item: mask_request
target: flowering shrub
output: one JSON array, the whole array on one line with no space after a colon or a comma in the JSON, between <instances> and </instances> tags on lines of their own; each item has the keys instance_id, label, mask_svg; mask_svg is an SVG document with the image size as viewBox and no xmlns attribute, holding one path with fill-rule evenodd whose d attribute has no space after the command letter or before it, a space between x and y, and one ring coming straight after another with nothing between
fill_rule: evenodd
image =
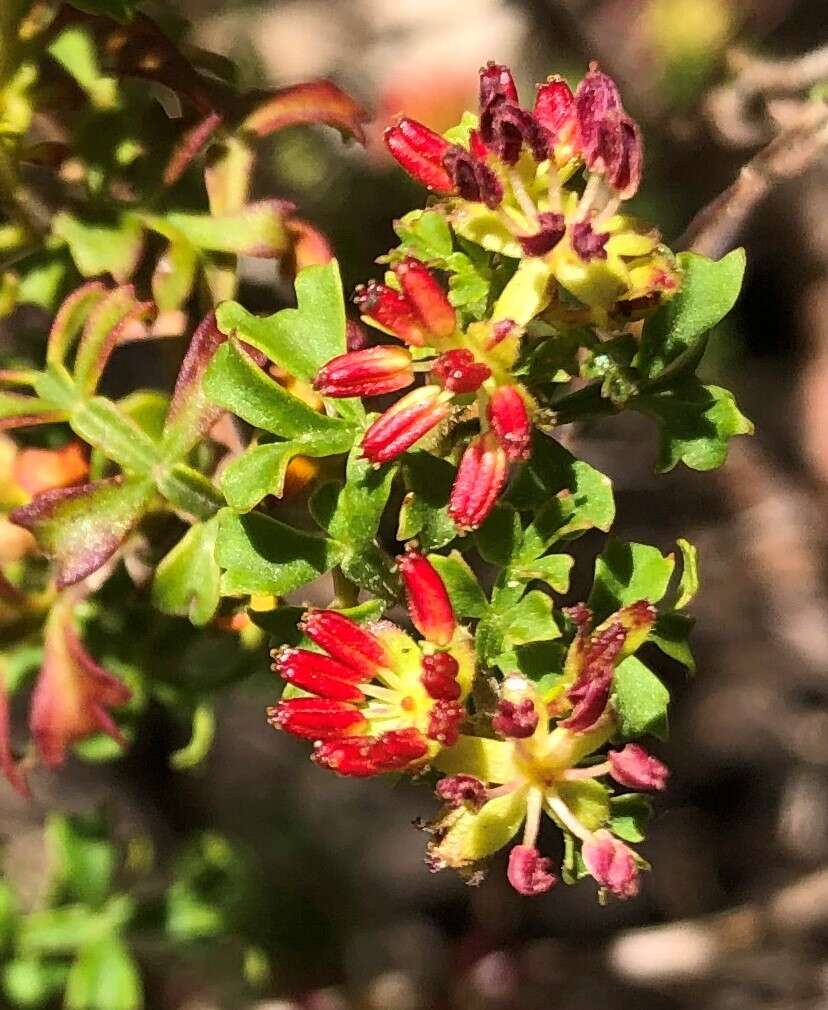
<instances>
[{"instance_id":1,"label":"flowering shrub","mask_svg":"<svg viewBox=\"0 0 828 1010\"><path fill-rule=\"evenodd\" d=\"M151 622L128 652L94 655L105 613L125 630L134 594L180 626L239 635L252 656L271 640L273 669L285 686L266 716L273 727L302 739L319 767L348 777L403 773L431 786L443 809L426 825L428 868L451 867L475 882L491 856L509 846L507 880L525 896L591 876L602 896L633 897L646 862L629 846L643 840L652 791L665 789L669 772L645 741L666 736L669 693L649 666L655 649L691 668L686 609L698 588L696 552L682 539L677 553L607 537L585 601L570 594L571 542L589 531L610 534L616 512L610 480L562 444L568 424L635 411L656 423L660 441L657 469L719 467L731 437L752 430L728 391L696 377L709 332L737 299L744 266L741 250L716 261L669 250L654 227L626 212L644 165L642 138L611 78L592 65L574 90L559 76L539 85L531 108L522 104L509 69L492 63L481 69L479 107L443 136L404 116L385 131L390 154L430 194L394 225L399 243L379 259L385 273L353 292L361 323L348 316L338 268L325 239L281 199L250 201L258 139L289 124L325 123L361 140L364 112L334 85L319 81L272 93L245 94L186 59L149 19L12 5L2 29L14 43L2 71L0 155L8 223L1 228L3 312L35 304L53 317L41 358L31 342L0 370L0 424L24 439L3 444L0 617L7 634L0 697L0 765L12 788L27 795L34 766L58 767L70 752L110 759L128 746L150 699L192 719L192 741L172 758L177 768L196 764L210 747L214 694L249 667L166 680L153 667ZM100 392L109 361L123 344L192 334L171 393L135 389L115 399ZM237 302L239 263L248 258L277 258L295 278L296 307L258 316ZM9 699L33 680L28 747L13 746ZM138 116L157 117L159 142L150 153L126 129ZM165 88L183 107L182 129L174 136L155 97ZM64 113L60 139L34 144L32 123ZM168 667L183 661L183 633L172 629L163 643ZM562 860L539 835L544 813L562 835ZM52 166L51 212L36 184L44 162ZM310 584L330 598L323 609L305 604Z\"/></svg>"}]
</instances>

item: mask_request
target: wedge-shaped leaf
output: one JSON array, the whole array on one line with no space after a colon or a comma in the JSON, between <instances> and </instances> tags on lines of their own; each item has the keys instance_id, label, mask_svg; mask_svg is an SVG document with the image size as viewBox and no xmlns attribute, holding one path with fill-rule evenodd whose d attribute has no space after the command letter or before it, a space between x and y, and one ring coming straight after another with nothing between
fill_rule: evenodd
<instances>
[{"instance_id":1,"label":"wedge-shaped leaf","mask_svg":"<svg viewBox=\"0 0 828 1010\"><path fill-rule=\"evenodd\" d=\"M667 710L669 702L669 692L653 672L634 656L629 656L617 668L614 675L612 699L617 719L619 735L623 739L635 739L649 733L661 739L666 739L668 728Z\"/></svg>"},{"instance_id":2,"label":"wedge-shaped leaf","mask_svg":"<svg viewBox=\"0 0 828 1010\"><path fill-rule=\"evenodd\" d=\"M518 552L523 541L523 531L519 515L512 506L499 503L476 533L476 542L478 550L485 561L504 568Z\"/></svg>"},{"instance_id":3,"label":"wedge-shaped leaf","mask_svg":"<svg viewBox=\"0 0 828 1010\"><path fill-rule=\"evenodd\" d=\"M648 797L636 792L613 797L610 801L610 829L616 835L626 841L636 843L644 840L647 825L652 814L652 804Z\"/></svg>"},{"instance_id":4,"label":"wedge-shaped leaf","mask_svg":"<svg viewBox=\"0 0 828 1010\"><path fill-rule=\"evenodd\" d=\"M453 242L451 230L444 214L433 210L416 210L410 212L394 223L394 229L401 241L401 251L411 255L426 263L441 266L453 251Z\"/></svg>"},{"instance_id":5,"label":"wedge-shaped leaf","mask_svg":"<svg viewBox=\"0 0 828 1010\"><path fill-rule=\"evenodd\" d=\"M564 594L569 590L570 575L574 560L572 556L565 554L550 554L525 564L510 567L510 574L519 579L528 581L534 579L545 581L556 593Z\"/></svg>"},{"instance_id":6,"label":"wedge-shaped leaf","mask_svg":"<svg viewBox=\"0 0 828 1010\"><path fill-rule=\"evenodd\" d=\"M690 673L695 672L696 664L689 643L689 637L695 622L693 618L681 613L675 612L659 615L655 625L648 639L665 654L687 668Z\"/></svg>"},{"instance_id":7,"label":"wedge-shaped leaf","mask_svg":"<svg viewBox=\"0 0 828 1010\"><path fill-rule=\"evenodd\" d=\"M296 589L329 570L341 560L344 552L342 546L329 539L302 532L272 518L256 513L240 516L226 509L220 514L218 538L216 544L216 559L224 572L222 579L223 595L245 595L255 593L282 595Z\"/></svg>"},{"instance_id":8,"label":"wedge-shaped leaf","mask_svg":"<svg viewBox=\"0 0 828 1010\"><path fill-rule=\"evenodd\" d=\"M44 492L27 505L11 513L11 520L32 532L44 553L57 564L57 586L64 587L79 581L96 570L111 557L138 522L155 494L153 482L148 478L127 476L110 478L81 486Z\"/></svg>"},{"instance_id":9,"label":"wedge-shaped leaf","mask_svg":"<svg viewBox=\"0 0 828 1010\"><path fill-rule=\"evenodd\" d=\"M665 596L676 563L673 555L664 556L656 547L637 543L625 543L610 537L602 554L596 560L593 588L588 602L599 622L616 610L642 600L657 603Z\"/></svg>"},{"instance_id":10,"label":"wedge-shaped leaf","mask_svg":"<svg viewBox=\"0 0 828 1010\"><path fill-rule=\"evenodd\" d=\"M290 126L305 124L323 124L334 127L364 144L365 138L362 125L368 118L367 112L348 95L331 82L320 80L303 83L258 96L256 105L241 123L241 131L262 137Z\"/></svg>"},{"instance_id":11,"label":"wedge-shaped leaf","mask_svg":"<svg viewBox=\"0 0 828 1010\"><path fill-rule=\"evenodd\" d=\"M407 490L400 509L397 537L401 542L416 538L421 549L427 551L434 550L444 546L456 538L458 531L448 512L449 498L456 471L452 464L426 452L419 451L406 454L403 459L403 476Z\"/></svg>"},{"instance_id":12,"label":"wedge-shaped leaf","mask_svg":"<svg viewBox=\"0 0 828 1010\"><path fill-rule=\"evenodd\" d=\"M164 220L173 229L179 233L193 246L204 251L219 252L262 258L272 258L280 255L289 247L289 237L285 227L285 216L293 207L279 200L265 200L248 205L237 212L214 216L206 214L171 212L166 215Z\"/></svg>"},{"instance_id":13,"label":"wedge-shaped leaf","mask_svg":"<svg viewBox=\"0 0 828 1010\"><path fill-rule=\"evenodd\" d=\"M282 496L288 468L292 460L298 456L322 457L330 455L330 436L322 436L318 442L312 439L301 441L291 440L262 443L250 447L229 463L222 473L221 485L228 504L237 511L248 512L268 495Z\"/></svg>"},{"instance_id":14,"label":"wedge-shaped leaf","mask_svg":"<svg viewBox=\"0 0 828 1010\"><path fill-rule=\"evenodd\" d=\"M508 649L531 642L552 640L560 636L561 632L554 618L551 597L539 590L531 590L514 606L500 616L499 620L504 649Z\"/></svg>"},{"instance_id":15,"label":"wedge-shaped leaf","mask_svg":"<svg viewBox=\"0 0 828 1010\"><path fill-rule=\"evenodd\" d=\"M332 260L329 264L306 267L298 273L295 284L298 307L286 309L267 317L255 317L236 302L226 302L217 309L218 326L227 334L234 334L261 351L289 373L306 381L312 381L321 367L334 356L344 353L346 349L346 322L344 301L338 264ZM336 400L335 406L341 415L358 420L365 417L359 400Z\"/></svg>"},{"instance_id":16,"label":"wedge-shaped leaf","mask_svg":"<svg viewBox=\"0 0 828 1010\"><path fill-rule=\"evenodd\" d=\"M681 291L645 322L637 364L642 373L649 378L654 378L730 312L739 296L746 263L744 249L736 249L717 262L691 252L680 253L678 259L683 273Z\"/></svg>"},{"instance_id":17,"label":"wedge-shaped leaf","mask_svg":"<svg viewBox=\"0 0 828 1010\"><path fill-rule=\"evenodd\" d=\"M167 459L179 459L184 457L206 434L222 413L222 409L209 399L205 386L205 374L217 350L225 342L225 336L217 327L214 314L210 312L201 322L194 332L190 345L180 368L165 425L162 450Z\"/></svg>"},{"instance_id":18,"label":"wedge-shaped leaf","mask_svg":"<svg viewBox=\"0 0 828 1010\"><path fill-rule=\"evenodd\" d=\"M137 267L143 248L143 226L135 215L125 212L111 220L84 221L65 211L55 217L52 224L53 233L66 241L75 264L83 276L90 277L108 273L119 283L125 283L132 275Z\"/></svg>"},{"instance_id":19,"label":"wedge-shaped leaf","mask_svg":"<svg viewBox=\"0 0 828 1010\"><path fill-rule=\"evenodd\" d=\"M656 420L660 428L660 446L657 469L662 472L672 470L680 461L692 469L703 471L717 468L723 464L727 455L729 440L736 435L753 434L753 424L740 411L731 392L718 386L704 385L695 377L689 377L675 387L640 397L629 404L636 410Z\"/></svg>"},{"instance_id":20,"label":"wedge-shaped leaf","mask_svg":"<svg viewBox=\"0 0 828 1010\"><path fill-rule=\"evenodd\" d=\"M211 620L218 606L220 598L220 570L215 558L215 548L218 529L218 516L207 521L195 523L178 543L163 559L156 570L152 588L153 604L164 613L188 617L195 626L203 626Z\"/></svg>"},{"instance_id":21,"label":"wedge-shaped leaf","mask_svg":"<svg viewBox=\"0 0 828 1010\"><path fill-rule=\"evenodd\" d=\"M67 1010L140 1010L143 1005L143 989L138 967L125 944L117 935L111 935L82 947L69 972L67 980L64 1005Z\"/></svg>"},{"instance_id":22,"label":"wedge-shaped leaf","mask_svg":"<svg viewBox=\"0 0 828 1010\"><path fill-rule=\"evenodd\" d=\"M489 604L476 576L460 553L456 550L445 556L430 553L429 559L441 577L447 590L456 614L462 617L481 618L488 612Z\"/></svg>"},{"instance_id":23,"label":"wedge-shaped leaf","mask_svg":"<svg viewBox=\"0 0 828 1010\"><path fill-rule=\"evenodd\" d=\"M345 421L319 413L302 400L294 396L263 372L234 340L219 348L208 368L205 378L205 390L208 397L254 426L285 438L301 441L305 439L316 444L326 435L330 441L329 454L348 451L353 443L355 432Z\"/></svg>"}]
</instances>

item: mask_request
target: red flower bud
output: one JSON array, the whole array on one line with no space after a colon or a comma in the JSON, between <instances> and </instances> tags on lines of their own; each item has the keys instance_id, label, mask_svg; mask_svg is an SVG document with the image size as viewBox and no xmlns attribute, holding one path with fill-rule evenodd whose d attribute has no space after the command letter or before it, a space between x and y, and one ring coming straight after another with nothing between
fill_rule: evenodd
<instances>
[{"instance_id":1,"label":"red flower bud","mask_svg":"<svg viewBox=\"0 0 828 1010\"><path fill-rule=\"evenodd\" d=\"M490 431L475 438L469 445L462 457L449 502L449 514L457 526L466 530L476 529L490 513L507 480L508 472L508 458L495 433Z\"/></svg>"},{"instance_id":2,"label":"red flower bud","mask_svg":"<svg viewBox=\"0 0 828 1010\"><path fill-rule=\"evenodd\" d=\"M500 386L494 393L489 404L488 411L489 420L503 447L509 460L513 461L524 460L530 455L532 426L524 399L515 386Z\"/></svg>"},{"instance_id":3,"label":"red flower bud","mask_svg":"<svg viewBox=\"0 0 828 1010\"><path fill-rule=\"evenodd\" d=\"M539 723L539 717L534 702L531 698L525 698L517 702L513 702L505 699L499 701L494 715L492 719L492 727L497 734L506 738L525 739L533 735Z\"/></svg>"},{"instance_id":4,"label":"red flower bud","mask_svg":"<svg viewBox=\"0 0 828 1010\"><path fill-rule=\"evenodd\" d=\"M417 259L409 257L393 266L394 272L400 283L405 295L414 307L429 334L438 339L450 337L457 328L456 314L443 289L429 269Z\"/></svg>"},{"instance_id":5,"label":"red flower bud","mask_svg":"<svg viewBox=\"0 0 828 1010\"><path fill-rule=\"evenodd\" d=\"M602 124L609 113L622 110L621 98L616 85L609 77L598 70L596 64L592 64L588 73L581 81L574 95L574 109L576 118L579 148L588 165L594 156Z\"/></svg>"},{"instance_id":6,"label":"red flower bud","mask_svg":"<svg viewBox=\"0 0 828 1010\"><path fill-rule=\"evenodd\" d=\"M369 318L411 346L422 346L426 344L428 335L422 320L411 302L405 296L385 285L372 281L366 286L361 286L356 289L353 300L361 314Z\"/></svg>"},{"instance_id":7,"label":"red flower bud","mask_svg":"<svg viewBox=\"0 0 828 1010\"><path fill-rule=\"evenodd\" d=\"M421 681L430 697L439 700L457 701L460 697L462 692L457 676L459 669L459 665L456 659L448 653L440 652L434 654L423 656Z\"/></svg>"},{"instance_id":8,"label":"red flower bud","mask_svg":"<svg viewBox=\"0 0 828 1010\"><path fill-rule=\"evenodd\" d=\"M362 443L363 454L373 463L380 464L393 460L406 451L448 417L450 411L449 396L435 386L422 386L402 397L374 422L365 433Z\"/></svg>"},{"instance_id":9,"label":"red flower bud","mask_svg":"<svg viewBox=\"0 0 828 1010\"><path fill-rule=\"evenodd\" d=\"M621 784L633 789L652 789L660 791L666 788L669 772L665 765L639 745L630 743L619 751L610 751L608 755L612 777Z\"/></svg>"},{"instance_id":10,"label":"red flower bud","mask_svg":"<svg viewBox=\"0 0 828 1010\"><path fill-rule=\"evenodd\" d=\"M481 111L488 109L493 102L500 100L504 100L514 103L518 101L518 92L510 69L504 65L499 65L490 60L479 72L479 99Z\"/></svg>"},{"instance_id":11,"label":"red flower bud","mask_svg":"<svg viewBox=\"0 0 828 1010\"><path fill-rule=\"evenodd\" d=\"M475 360L471 351L464 349L458 349L446 352L438 357L432 366L432 373L437 375L444 387L456 393L466 393L475 392L491 374L491 369L486 365Z\"/></svg>"},{"instance_id":12,"label":"red flower bud","mask_svg":"<svg viewBox=\"0 0 828 1010\"><path fill-rule=\"evenodd\" d=\"M356 777L366 777L404 768L411 763L424 757L428 752L428 743L419 731L409 728L386 732L377 737L347 736L319 743L312 757L315 763L344 775Z\"/></svg>"},{"instance_id":13,"label":"red flower bud","mask_svg":"<svg viewBox=\"0 0 828 1010\"><path fill-rule=\"evenodd\" d=\"M609 237L608 233L595 232L588 221L580 221L573 224L571 239L573 249L583 261L588 262L594 259L607 260L607 253L605 247Z\"/></svg>"},{"instance_id":14,"label":"red flower bud","mask_svg":"<svg viewBox=\"0 0 828 1010\"><path fill-rule=\"evenodd\" d=\"M573 112L573 94L568 84L563 78L556 76L550 78L543 84L538 85L534 109L534 116L541 126L545 128L554 141L564 125L571 121Z\"/></svg>"},{"instance_id":15,"label":"red flower bud","mask_svg":"<svg viewBox=\"0 0 828 1010\"><path fill-rule=\"evenodd\" d=\"M367 720L359 710L349 703L328 698L306 697L299 697L280 701L275 707L269 708L267 714L270 725L300 737L315 740L335 739L345 734L353 733L367 725Z\"/></svg>"},{"instance_id":16,"label":"red flower bud","mask_svg":"<svg viewBox=\"0 0 828 1010\"><path fill-rule=\"evenodd\" d=\"M457 743L459 735L459 727L466 714L464 706L459 702L439 700L435 702L429 713L427 733L428 738L436 741L445 747L450 747Z\"/></svg>"},{"instance_id":17,"label":"red flower bud","mask_svg":"<svg viewBox=\"0 0 828 1010\"><path fill-rule=\"evenodd\" d=\"M333 358L320 369L314 381L314 387L324 395L331 397L354 397L375 396L397 391L411 385L414 380L411 355L405 348L386 345L380 345L343 354Z\"/></svg>"},{"instance_id":18,"label":"red flower bud","mask_svg":"<svg viewBox=\"0 0 828 1010\"><path fill-rule=\"evenodd\" d=\"M450 145L444 138L417 121L404 117L385 131L384 138L387 148L400 165L415 179L428 188L440 193L451 193L454 188L452 178L443 164L443 158Z\"/></svg>"},{"instance_id":19,"label":"red flower bud","mask_svg":"<svg viewBox=\"0 0 828 1010\"><path fill-rule=\"evenodd\" d=\"M563 215L551 212L545 212L538 215L539 230L535 234L517 236L524 253L529 256L542 256L551 251L560 241L564 236L566 228L565 219Z\"/></svg>"},{"instance_id":20,"label":"red flower bud","mask_svg":"<svg viewBox=\"0 0 828 1010\"><path fill-rule=\"evenodd\" d=\"M342 701L356 702L364 699L364 695L354 682L362 679L362 675L345 665L325 655L307 650L286 647L274 653L275 661L272 668L287 682L321 697Z\"/></svg>"},{"instance_id":21,"label":"red flower bud","mask_svg":"<svg viewBox=\"0 0 828 1010\"><path fill-rule=\"evenodd\" d=\"M375 636L355 622L338 612L329 610L312 610L305 615L300 625L303 632L315 643L332 657L353 670L360 680L371 680L380 671L389 667L391 662L384 648Z\"/></svg>"},{"instance_id":22,"label":"red flower bud","mask_svg":"<svg viewBox=\"0 0 828 1010\"><path fill-rule=\"evenodd\" d=\"M558 880L550 871L550 859L541 856L536 848L524 845L516 845L510 850L507 874L508 881L517 892L525 896L535 896L549 891Z\"/></svg>"},{"instance_id":23,"label":"red flower bud","mask_svg":"<svg viewBox=\"0 0 828 1010\"><path fill-rule=\"evenodd\" d=\"M464 805L475 811L479 810L486 801L486 788L480 780L470 775L462 774L458 774L444 777L436 785L436 795L451 807L456 809Z\"/></svg>"},{"instance_id":24,"label":"red flower bud","mask_svg":"<svg viewBox=\"0 0 828 1010\"><path fill-rule=\"evenodd\" d=\"M456 624L453 608L441 577L431 563L421 554L411 550L396 560L405 587L409 612L413 623L422 636L434 645L443 647L448 645L454 635Z\"/></svg>"},{"instance_id":25,"label":"red flower bud","mask_svg":"<svg viewBox=\"0 0 828 1010\"><path fill-rule=\"evenodd\" d=\"M587 869L600 885L608 889L619 898L625 899L637 895L639 888L638 868L632 851L607 831L602 829L598 831L588 840L583 843L582 856Z\"/></svg>"}]
</instances>

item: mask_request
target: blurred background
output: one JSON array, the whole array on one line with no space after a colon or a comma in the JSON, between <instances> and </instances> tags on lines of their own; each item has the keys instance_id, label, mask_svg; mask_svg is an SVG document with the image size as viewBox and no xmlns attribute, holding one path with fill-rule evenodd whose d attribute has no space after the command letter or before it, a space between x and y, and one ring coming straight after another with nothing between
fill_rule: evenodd
<instances>
[{"instance_id":1,"label":"blurred background","mask_svg":"<svg viewBox=\"0 0 828 1010\"><path fill-rule=\"evenodd\" d=\"M825 148L799 150L795 132L803 100L828 87L828 8L824 0L297 0L262 2L183 0L156 13L171 26L186 18L189 42L233 59L249 87L330 76L375 112L367 150L343 146L333 132L302 128L278 133L260 164L257 194L289 197L332 240L348 289L380 272L373 260L395 242L390 221L422 202L423 193L390 162L381 144L382 127L399 111L444 130L474 103L478 67L489 59L511 64L530 103L534 81L559 72L577 81L592 59L618 80L628 109L642 124L647 153L645 183L633 209L657 223L670 243L678 240L695 214L732 183L741 167L779 136L768 178L751 196L751 212L704 251L717 256L736 243L748 247L748 277L739 307L710 343L704 378L733 386L758 435L734 441L727 466L713 475L679 471L655 478L653 430L634 415L564 433L568 446L616 480L619 536L669 546L684 534L700 548L703 579L694 644L699 671L689 683L664 660L659 670L674 692L671 741L658 751L674 772L643 852L654 864L638 900L599 908L589 882L528 901L511 892L499 864L476 889L422 865L424 839L411 822L433 811L428 791L402 782L340 780L310 765L304 745L267 728L262 711L277 693L260 648L260 673L223 697L215 746L203 766L182 776L169 770L167 757L187 733L150 717L131 756L119 764L93 767L72 763L60 777L37 780L40 801L74 811L105 803L123 839L141 831L154 839L159 864L177 857L199 831L220 832L240 854L229 888L227 940L185 960L138 946L150 1010L576 1010L704 1007L708 1010L828 1008L828 250L828 160ZM35 892L43 870L42 807L15 800L5 788L0 794L9 876L24 895ZM250 261L242 300L254 309L273 311L289 294L268 260ZM245 965L262 993L252 1000L238 979L238 950L252 936L270 963L270 973ZM202 635L186 659L194 671L222 663L226 640ZM598 540L583 539L576 589L587 587Z\"/></svg>"}]
</instances>

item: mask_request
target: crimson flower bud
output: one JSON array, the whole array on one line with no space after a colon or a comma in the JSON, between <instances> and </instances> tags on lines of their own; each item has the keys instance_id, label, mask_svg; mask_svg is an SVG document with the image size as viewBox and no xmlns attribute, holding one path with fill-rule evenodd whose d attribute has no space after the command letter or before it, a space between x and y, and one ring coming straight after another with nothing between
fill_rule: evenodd
<instances>
[{"instance_id":1,"label":"crimson flower bud","mask_svg":"<svg viewBox=\"0 0 828 1010\"><path fill-rule=\"evenodd\" d=\"M491 376L491 369L483 363L475 361L472 352L466 349L459 349L446 352L438 357L432 366L432 373L437 375L444 387L456 393L469 393L477 391L485 380Z\"/></svg>"},{"instance_id":2,"label":"crimson flower bud","mask_svg":"<svg viewBox=\"0 0 828 1010\"><path fill-rule=\"evenodd\" d=\"M454 188L453 180L443 164L443 159L450 145L444 138L417 121L404 117L386 130L384 136L385 144L392 155L403 168L416 180L431 190L441 193L451 193Z\"/></svg>"},{"instance_id":3,"label":"crimson flower bud","mask_svg":"<svg viewBox=\"0 0 828 1010\"><path fill-rule=\"evenodd\" d=\"M409 612L413 623L424 638L433 644L442 647L447 646L453 637L456 626L454 611L444 584L439 574L427 558L415 551L411 550L396 560L405 587Z\"/></svg>"},{"instance_id":4,"label":"crimson flower bud","mask_svg":"<svg viewBox=\"0 0 828 1010\"><path fill-rule=\"evenodd\" d=\"M321 740L340 737L345 733L356 733L367 725L367 719L359 710L349 703L328 698L310 697L299 697L280 701L276 706L268 709L267 715L269 724L297 736L313 740Z\"/></svg>"},{"instance_id":5,"label":"crimson flower bud","mask_svg":"<svg viewBox=\"0 0 828 1010\"><path fill-rule=\"evenodd\" d=\"M420 679L429 696L437 700L457 701L460 697L462 690L457 678L459 670L459 665L456 659L447 652L439 652L434 654L424 656L422 662L422 673Z\"/></svg>"},{"instance_id":6,"label":"crimson flower bud","mask_svg":"<svg viewBox=\"0 0 828 1010\"><path fill-rule=\"evenodd\" d=\"M495 172L478 157L458 145L452 145L444 157L443 162L453 180L456 191L461 198L473 202L482 202L491 209L497 208L503 198L503 186Z\"/></svg>"},{"instance_id":7,"label":"crimson flower bud","mask_svg":"<svg viewBox=\"0 0 828 1010\"><path fill-rule=\"evenodd\" d=\"M300 649L286 647L274 653L273 669L286 681L297 687L322 697L342 701L354 702L364 700L364 693L356 686L355 681L362 680L362 674L334 659L321 653Z\"/></svg>"},{"instance_id":8,"label":"crimson flower bud","mask_svg":"<svg viewBox=\"0 0 828 1010\"><path fill-rule=\"evenodd\" d=\"M430 270L418 260L411 256L393 266L394 272L400 283L405 295L414 308L429 334L438 339L450 337L457 328L456 314L443 289Z\"/></svg>"},{"instance_id":9,"label":"crimson flower bud","mask_svg":"<svg viewBox=\"0 0 828 1010\"><path fill-rule=\"evenodd\" d=\"M429 712L427 736L444 746L450 747L457 743L459 735L459 727L466 714L464 706L460 702L440 700L435 702Z\"/></svg>"},{"instance_id":10,"label":"crimson flower bud","mask_svg":"<svg viewBox=\"0 0 828 1010\"><path fill-rule=\"evenodd\" d=\"M558 880L550 871L551 864L549 859L541 856L536 848L524 845L515 845L510 852L507 873L507 878L512 887L520 894L526 896L535 896L549 891Z\"/></svg>"},{"instance_id":11,"label":"crimson flower bud","mask_svg":"<svg viewBox=\"0 0 828 1010\"><path fill-rule=\"evenodd\" d=\"M549 252L558 244L565 234L566 226L564 215L551 212L545 212L538 215L538 230L535 234L517 236L524 253L529 256L542 256Z\"/></svg>"},{"instance_id":12,"label":"crimson flower bud","mask_svg":"<svg viewBox=\"0 0 828 1010\"><path fill-rule=\"evenodd\" d=\"M639 890L639 882L638 869L633 852L606 830L602 829L594 833L592 837L582 844L582 857L588 870L598 883L620 898L624 899L635 896Z\"/></svg>"},{"instance_id":13,"label":"crimson flower bud","mask_svg":"<svg viewBox=\"0 0 828 1010\"><path fill-rule=\"evenodd\" d=\"M608 755L612 777L621 784L633 789L652 789L660 791L666 788L669 772L665 765L639 745L630 743L619 751L610 751Z\"/></svg>"},{"instance_id":14,"label":"crimson flower bud","mask_svg":"<svg viewBox=\"0 0 828 1010\"><path fill-rule=\"evenodd\" d=\"M413 305L406 296L381 283L372 280L367 286L359 286L354 293L353 300L361 314L372 320L411 346L424 346L428 341L428 335L422 320Z\"/></svg>"},{"instance_id":15,"label":"crimson flower bud","mask_svg":"<svg viewBox=\"0 0 828 1010\"><path fill-rule=\"evenodd\" d=\"M362 448L365 457L375 464L382 464L398 457L447 418L450 412L450 396L435 386L422 386L405 395L381 415L368 429L363 437Z\"/></svg>"},{"instance_id":16,"label":"crimson flower bud","mask_svg":"<svg viewBox=\"0 0 828 1010\"><path fill-rule=\"evenodd\" d=\"M361 350L353 351L334 357L319 370L314 381L314 387L325 396L338 398L345 397L361 397L382 395L402 389L412 384L414 379L411 355L405 348L387 345L380 345Z\"/></svg>"},{"instance_id":17,"label":"crimson flower bud","mask_svg":"<svg viewBox=\"0 0 828 1010\"><path fill-rule=\"evenodd\" d=\"M479 94L480 110L485 111L494 101L503 100L515 103L518 101L518 92L510 69L504 65L499 65L490 60L479 72Z\"/></svg>"},{"instance_id":18,"label":"crimson flower bud","mask_svg":"<svg viewBox=\"0 0 828 1010\"><path fill-rule=\"evenodd\" d=\"M500 386L494 393L489 404L488 411L489 420L501 443L509 460L515 461L527 459L531 450L531 442L532 424L523 398L515 386Z\"/></svg>"},{"instance_id":19,"label":"crimson flower bud","mask_svg":"<svg viewBox=\"0 0 828 1010\"><path fill-rule=\"evenodd\" d=\"M332 610L310 610L300 623L301 630L316 644L336 660L353 670L352 680L370 680L381 671L390 667L391 662L384 648L377 638L364 628L344 615Z\"/></svg>"},{"instance_id":20,"label":"crimson flower bud","mask_svg":"<svg viewBox=\"0 0 828 1010\"><path fill-rule=\"evenodd\" d=\"M428 751L428 742L419 731L413 728L385 732L376 737L354 735L323 741L317 744L312 759L319 765L344 775L356 777L365 777L402 769L426 755Z\"/></svg>"},{"instance_id":21,"label":"crimson flower bud","mask_svg":"<svg viewBox=\"0 0 828 1010\"><path fill-rule=\"evenodd\" d=\"M539 722L539 717L534 702L531 698L525 698L516 702L503 699L499 701L494 715L492 719L492 726L495 732L502 737L517 739L525 739L533 735Z\"/></svg>"},{"instance_id":22,"label":"crimson flower bud","mask_svg":"<svg viewBox=\"0 0 828 1010\"><path fill-rule=\"evenodd\" d=\"M588 262L594 259L607 260L607 253L605 247L609 237L608 233L595 232L588 221L575 222L572 228L571 240L573 249L583 261Z\"/></svg>"},{"instance_id":23,"label":"crimson flower bud","mask_svg":"<svg viewBox=\"0 0 828 1010\"><path fill-rule=\"evenodd\" d=\"M497 436L492 430L475 438L468 446L462 458L450 497L449 514L457 526L465 530L473 530L479 527L489 514L506 482L508 474L508 458Z\"/></svg>"},{"instance_id":24,"label":"crimson flower bud","mask_svg":"<svg viewBox=\"0 0 828 1010\"><path fill-rule=\"evenodd\" d=\"M556 76L550 78L543 84L538 85L534 109L534 115L539 124L548 131L553 140L557 138L562 128L571 120L573 111L573 94L568 84L563 78Z\"/></svg>"},{"instance_id":25,"label":"crimson flower bud","mask_svg":"<svg viewBox=\"0 0 828 1010\"><path fill-rule=\"evenodd\" d=\"M596 64L592 64L588 73L579 84L574 96L574 108L577 126L579 148L588 165L593 159L598 142L602 124L609 113L622 110L621 98L617 87L610 77L599 71Z\"/></svg>"},{"instance_id":26,"label":"crimson flower bud","mask_svg":"<svg viewBox=\"0 0 828 1010\"><path fill-rule=\"evenodd\" d=\"M475 811L480 809L486 801L486 788L480 780L470 775L464 774L458 774L444 777L436 785L436 795L454 809L466 806Z\"/></svg>"}]
</instances>

